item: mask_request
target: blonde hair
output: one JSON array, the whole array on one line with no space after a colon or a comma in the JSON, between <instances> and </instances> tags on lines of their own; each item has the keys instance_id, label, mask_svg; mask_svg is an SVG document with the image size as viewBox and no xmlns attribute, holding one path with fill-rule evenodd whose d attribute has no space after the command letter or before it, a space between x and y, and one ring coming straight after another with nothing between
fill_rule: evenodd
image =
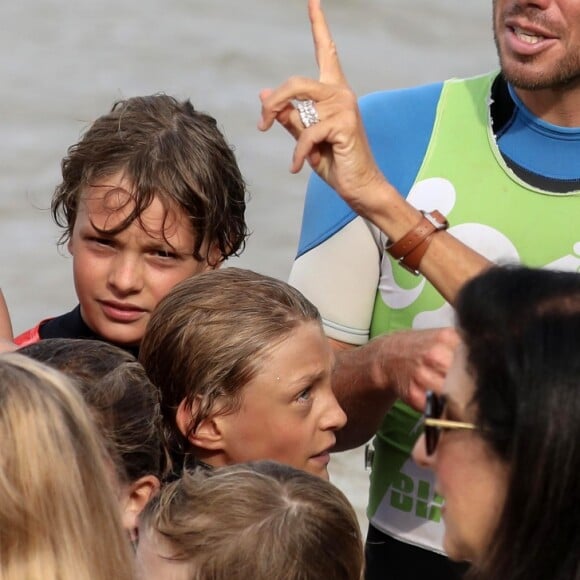
<instances>
[{"instance_id":1,"label":"blonde hair","mask_svg":"<svg viewBox=\"0 0 580 580\"><path fill-rule=\"evenodd\" d=\"M292 467L269 461L261 461L211 470L184 471L180 479L166 486L143 512L141 521L142 533L158 532L163 546L169 547L166 559L189 563L189 580L270 580L276 578L287 580L361 580L363 569L363 547L360 529L354 510L343 493L330 482Z\"/></svg>"},{"instance_id":2,"label":"blonde hair","mask_svg":"<svg viewBox=\"0 0 580 580\"><path fill-rule=\"evenodd\" d=\"M159 303L152 315L140 347L140 359L150 379L160 392L161 409L166 437L177 467L180 462L180 454L190 452L189 433L195 431L200 422L219 409L221 413L234 412L241 406L242 389L257 373L270 348L282 341L296 328L304 323L322 324L319 312L300 292L284 282L249 270L230 267L198 274L181 282ZM183 399L192 407L196 402L196 412L187 433L181 433L175 419L177 410Z\"/></svg>"},{"instance_id":3,"label":"blonde hair","mask_svg":"<svg viewBox=\"0 0 580 580\"><path fill-rule=\"evenodd\" d=\"M81 396L67 378L59 372L17 353L0 354L0 510L0 579L5 580L123 580L132 578L131 552L119 518L118 507L106 472L105 453Z\"/></svg>"}]
</instances>

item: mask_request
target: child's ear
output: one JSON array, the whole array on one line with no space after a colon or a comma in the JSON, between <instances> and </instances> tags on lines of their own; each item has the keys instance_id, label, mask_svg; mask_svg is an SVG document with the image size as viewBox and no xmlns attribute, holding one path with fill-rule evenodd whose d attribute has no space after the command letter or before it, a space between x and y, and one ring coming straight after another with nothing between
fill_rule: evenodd
<instances>
[{"instance_id":1,"label":"child's ear","mask_svg":"<svg viewBox=\"0 0 580 580\"><path fill-rule=\"evenodd\" d=\"M178 407L176 415L176 424L180 432L187 437L190 444L198 448L214 451L223 449L223 435L220 422L218 416L210 416L200 422L195 431L191 431L191 426L198 407L198 400L191 404L184 399Z\"/></svg>"},{"instance_id":2,"label":"child's ear","mask_svg":"<svg viewBox=\"0 0 580 580\"><path fill-rule=\"evenodd\" d=\"M130 484L126 487L122 509L122 522L124 529L128 530L132 541L137 539L138 520L139 516L148 502L160 489L160 481L155 475L145 475Z\"/></svg>"},{"instance_id":3,"label":"child's ear","mask_svg":"<svg viewBox=\"0 0 580 580\"><path fill-rule=\"evenodd\" d=\"M74 245L72 240L72 236L68 239L67 248L68 251L71 256L74 255Z\"/></svg>"}]
</instances>

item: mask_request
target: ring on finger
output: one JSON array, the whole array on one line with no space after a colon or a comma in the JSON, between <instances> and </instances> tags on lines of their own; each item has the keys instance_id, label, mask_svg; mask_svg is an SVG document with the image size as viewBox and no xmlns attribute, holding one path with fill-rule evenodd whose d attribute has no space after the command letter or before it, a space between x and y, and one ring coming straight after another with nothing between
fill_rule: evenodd
<instances>
[{"instance_id":1,"label":"ring on finger","mask_svg":"<svg viewBox=\"0 0 580 580\"><path fill-rule=\"evenodd\" d=\"M305 128L309 128L311 126L320 122L319 116L313 100L308 99L306 100L298 100L295 105L300 117L301 121Z\"/></svg>"}]
</instances>

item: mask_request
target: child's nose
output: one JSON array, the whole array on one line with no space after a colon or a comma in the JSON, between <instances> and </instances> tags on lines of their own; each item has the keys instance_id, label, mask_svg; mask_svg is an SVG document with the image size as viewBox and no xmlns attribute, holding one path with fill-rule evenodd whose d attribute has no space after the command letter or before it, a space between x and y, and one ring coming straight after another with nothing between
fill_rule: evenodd
<instances>
[{"instance_id":1,"label":"child's nose","mask_svg":"<svg viewBox=\"0 0 580 580\"><path fill-rule=\"evenodd\" d=\"M109 272L109 284L119 291L124 294L138 291L142 289L143 281L141 267L137 259L129 256L118 255L112 262Z\"/></svg>"},{"instance_id":2,"label":"child's nose","mask_svg":"<svg viewBox=\"0 0 580 580\"><path fill-rule=\"evenodd\" d=\"M328 406L323 421L323 429L338 430L345 426L347 421L347 416L338 402L333 393L332 392L329 396Z\"/></svg>"}]
</instances>

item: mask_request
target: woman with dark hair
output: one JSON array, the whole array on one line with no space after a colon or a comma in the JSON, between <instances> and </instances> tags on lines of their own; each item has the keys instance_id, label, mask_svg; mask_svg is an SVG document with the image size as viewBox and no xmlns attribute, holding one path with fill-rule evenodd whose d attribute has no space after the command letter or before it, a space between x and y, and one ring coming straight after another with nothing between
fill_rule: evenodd
<instances>
[{"instance_id":1,"label":"woman with dark hair","mask_svg":"<svg viewBox=\"0 0 580 580\"><path fill-rule=\"evenodd\" d=\"M471 578L502 580L575 580L580 578L580 368L580 274L530 269L521 267L505 268L496 267L473 279L461 290L457 303L457 325L462 340L443 388L444 394L428 393L425 415L425 433L416 445L414 455L417 462L435 470L439 492L446 498L443 512L446 528L444 546L451 559L472 561Z\"/></svg>"}]
</instances>

